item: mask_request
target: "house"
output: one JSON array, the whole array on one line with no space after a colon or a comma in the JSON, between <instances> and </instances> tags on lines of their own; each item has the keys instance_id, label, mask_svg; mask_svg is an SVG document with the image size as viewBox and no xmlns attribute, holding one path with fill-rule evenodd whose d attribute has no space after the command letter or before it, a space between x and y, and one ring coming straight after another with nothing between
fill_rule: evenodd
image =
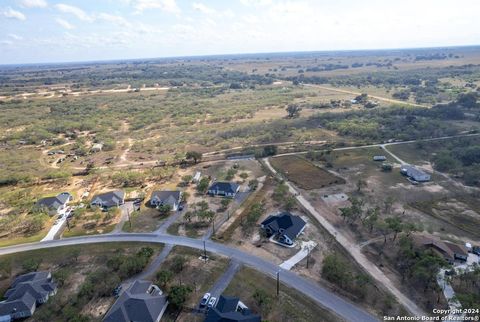
<instances>
[{"instance_id":1,"label":"house","mask_svg":"<svg viewBox=\"0 0 480 322\"><path fill-rule=\"evenodd\" d=\"M234 297L227 296L221 295L217 304L217 305L209 310L205 319L204 322L257 322L261 322L261 318L258 314L253 314L250 309L243 304L238 298Z\"/></svg>"},{"instance_id":2,"label":"house","mask_svg":"<svg viewBox=\"0 0 480 322\"><path fill-rule=\"evenodd\" d=\"M413 166L409 165L402 165L401 168L400 172L404 175L413 180L417 182L426 182L431 180L431 176L427 174L421 170Z\"/></svg>"},{"instance_id":3,"label":"house","mask_svg":"<svg viewBox=\"0 0 480 322\"><path fill-rule=\"evenodd\" d=\"M149 281L141 280L136 280L131 286L122 293L104 317L103 322L159 322L167 307L168 303L167 298L160 289Z\"/></svg>"},{"instance_id":4,"label":"house","mask_svg":"<svg viewBox=\"0 0 480 322\"><path fill-rule=\"evenodd\" d=\"M232 182L214 182L208 189L208 194L215 196L222 196L229 197L233 198L238 192L241 186L237 184Z\"/></svg>"},{"instance_id":5,"label":"house","mask_svg":"<svg viewBox=\"0 0 480 322\"><path fill-rule=\"evenodd\" d=\"M288 212L283 212L279 214L274 216L270 216L265 220L261 224L261 229L266 233L267 237L275 236L273 237L281 243L288 245L293 245L294 242L298 235L302 233L306 227L306 223L301 217L293 215Z\"/></svg>"},{"instance_id":6,"label":"house","mask_svg":"<svg viewBox=\"0 0 480 322\"><path fill-rule=\"evenodd\" d=\"M449 263L453 263L455 260L466 261L468 256L468 250L463 246L455 244L449 242L445 242L435 238L423 235L416 235L413 239L415 244L420 247L429 248L442 257Z\"/></svg>"},{"instance_id":7,"label":"house","mask_svg":"<svg viewBox=\"0 0 480 322\"><path fill-rule=\"evenodd\" d=\"M17 319L21 319L29 317L33 315L37 306L42 304L48 301L49 297L55 295L57 291L57 287L53 280L50 272L42 271L37 272L33 272L21 275L16 278L9 289L5 292L4 296L5 300L0 303L0 321L9 321Z\"/></svg>"},{"instance_id":8,"label":"house","mask_svg":"<svg viewBox=\"0 0 480 322\"><path fill-rule=\"evenodd\" d=\"M64 211L68 203L73 200L73 196L67 192L63 192L53 197L48 197L38 200L35 206L38 208L46 210L50 215L60 214Z\"/></svg>"},{"instance_id":9,"label":"house","mask_svg":"<svg viewBox=\"0 0 480 322\"><path fill-rule=\"evenodd\" d=\"M375 161L385 161L387 160L386 156L380 155L376 155L378 156L374 156L373 159Z\"/></svg>"},{"instance_id":10,"label":"house","mask_svg":"<svg viewBox=\"0 0 480 322\"><path fill-rule=\"evenodd\" d=\"M201 172L199 171L197 171L193 177L192 182L194 183L198 183L200 180L201 176Z\"/></svg>"},{"instance_id":11,"label":"house","mask_svg":"<svg viewBox=\"0 0 480 322\"><path fill-rule=\"evenodd\" d=\"M154 207L159 207L163 205L170 205L172 211L177 211L180 203L181 202L182 192L180 191L154 191L152 194L150 201L150 205Z\"/></svg>"},{"instance_id":12,"label":"house","mask_svg":"<svg viewBox=\"0 0 480 322\"><path fill-rule=\"evenodd\" d=\"M124 202L125 195L124 191L119 190L117 191L113 191L97 195L92 198L91 205L100 207L105 208L117 207L125 203Z\"/></svg>"}]
</instances>

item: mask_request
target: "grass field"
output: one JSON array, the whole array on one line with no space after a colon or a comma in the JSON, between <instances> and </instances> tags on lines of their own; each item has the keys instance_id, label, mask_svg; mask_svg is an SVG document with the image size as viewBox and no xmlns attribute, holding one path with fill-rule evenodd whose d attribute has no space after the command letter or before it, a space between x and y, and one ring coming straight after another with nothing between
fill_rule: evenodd
<instances>
[{"instance_id":1,"label":"grass field","mask_svg":"<svg viewBox=\"0 0 480 322\"><path fill-rule=\"evenodd\" d=\"M133 212L130 216L130 221L126 221L121 229L126 232L152 232L158 228L158 227L165 218L159 215L157 209L148 208L144 207L138 212Z\"/></svg>"},{"instance_id":2,"label":"grass field","mask_svg":"<svg viewBox=\"0 0 480 322\"><path fill-rule=\"evenodd\" d=\"M317 166L306 160L296 156L284 156L280 157L275 157L270 160L273 167L286 176L289 180L293 182L299 187L306 190L318 189L335 184L344 184L345 180Z\"/></svg>"},{"instance_id":3,"label":"grass field","mask_svg":"<svg viewBox=\"0 0 480 322\"><path fill-rule=\"evenodd\" d=\"M462 197L454 199L447 199L428 202L429 201L424 202L412 203L411 206L431 216L444 222L448 225L451 225L463 231L474 238L479 239L480 237L480 232L478 228L480 224L480 204L478 200L467 195L462 196Z\"/></svg>"}]
</instances>

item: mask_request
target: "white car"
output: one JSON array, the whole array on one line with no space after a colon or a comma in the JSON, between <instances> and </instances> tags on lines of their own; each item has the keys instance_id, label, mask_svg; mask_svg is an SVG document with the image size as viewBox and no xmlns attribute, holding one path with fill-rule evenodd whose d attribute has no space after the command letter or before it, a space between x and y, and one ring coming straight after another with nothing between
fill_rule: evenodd
<instances>
[{"instance_id":1,"label":"white car","mask_svg":"<svg viewBox=\"0 0 480 322\"><path fill-rule=\"evenodd\" d=\"M208 309L215 307L216 301L217 301L216 297L211 297L209 301L208 302L208 306L207 304Z\"/></svg>"},{"instance_id":2,"label":"white car","mask_svg":"<svg viewBox=\"0 0 480 322\"><path fill-rule=\"evenodd\" d=\"M206 306L207 305L209 300L211 296L211 294L209 293L205 293L200 302L200 306L201 308Z\"/></svg>"}]
</instances>

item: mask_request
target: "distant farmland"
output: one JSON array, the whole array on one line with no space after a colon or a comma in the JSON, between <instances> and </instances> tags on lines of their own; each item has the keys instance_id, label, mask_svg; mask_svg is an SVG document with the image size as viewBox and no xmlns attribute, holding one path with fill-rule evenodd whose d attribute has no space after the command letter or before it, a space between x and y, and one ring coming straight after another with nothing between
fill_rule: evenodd
<instances>
[{"instance_id":1,"label":"distant farmland","mask_svg":"<svg viewBox=\"0 0 480 322\"><path fill-rule=\"evenodd\" d=\"M344 184L345 180L323 169L316 166L310 162L302 158L295 156L284 156L280 157L275 157L271 159L271 165L287 177L291 181L301 188L307 190L319 189L325 187L335 184Z\"/></svg>"}]
</instances>

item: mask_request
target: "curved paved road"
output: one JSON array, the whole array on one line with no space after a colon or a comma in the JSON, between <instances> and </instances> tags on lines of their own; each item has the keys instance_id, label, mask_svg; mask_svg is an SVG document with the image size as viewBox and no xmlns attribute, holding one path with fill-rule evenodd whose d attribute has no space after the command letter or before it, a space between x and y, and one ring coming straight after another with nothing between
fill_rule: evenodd
<instances>
[{"instance_id":1,"label":"curved paved road","mask_svg":"<svg viewBox=\"0 0 480 322\"><path fill-rule=\"evenodd\" d=\"M376 317L365 311L354 304L336 295L330 291L318 285L313 282L288 271L283 270L277 265L268 261L234 248L208 240L206 244L207 251L226 256L243 264L254 268L259 271L273 277L280 271L280 280L288 286L295 289L309 297L324 307L334 312L340 317L348 321L357 322L368 322L379 321ZM158 243L184 246L201 250L203 249L203 241L186 237L162 234L136 233L122 233L116 234L86 236L11 246L0 248L0 255L3 255L26 251L75 245L110 242L137 242Z\"/></svg>"}]
</instances>

